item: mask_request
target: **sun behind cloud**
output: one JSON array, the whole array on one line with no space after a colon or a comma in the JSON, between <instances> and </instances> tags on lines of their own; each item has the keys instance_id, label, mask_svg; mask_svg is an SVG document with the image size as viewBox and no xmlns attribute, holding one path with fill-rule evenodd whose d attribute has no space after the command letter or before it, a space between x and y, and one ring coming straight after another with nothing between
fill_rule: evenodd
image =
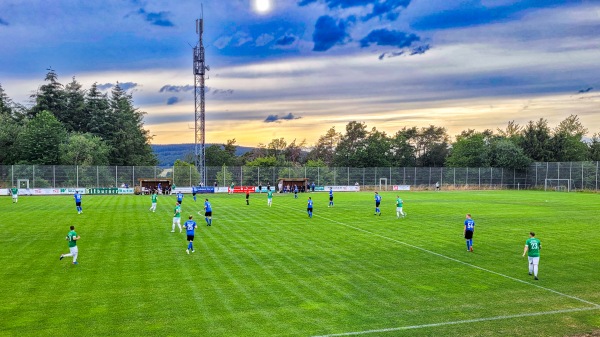
<instances>
[{"instance_id":1,"label":"sun behind cloud","mask_svg":"<svg viewBox=\"0 0 600 337\"><path fill-rule=\"evenodd\" d=\"M253 0L253 9L258 13L264 14L270 11L272 7L271 0Z\"/></svg>"}]
</instances>

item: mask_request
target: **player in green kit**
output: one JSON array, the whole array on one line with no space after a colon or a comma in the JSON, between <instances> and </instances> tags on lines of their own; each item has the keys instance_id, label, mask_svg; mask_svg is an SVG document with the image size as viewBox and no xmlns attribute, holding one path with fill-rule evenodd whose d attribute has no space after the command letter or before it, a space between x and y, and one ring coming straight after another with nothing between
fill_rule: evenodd
<instances>
[{"instance_id":1,"label":"player in green kit","mask_svg":"<svg viewBox=\"0 0 600 337\"><path fill-rule=\"evenodd\" d=\"M153 212L155 212L157 203L157 194L155 189L152 193L151 198L151 199L152 204L150 210Z\"/></svg>"},{"instance_id":2,"label":"player in green kit","mask_svg":"<svg viewBox=\"0 0 600 337\"><path fill-rule=\"evenodd\" d=\"M18 201L18 189L14 185L13 188L11 188L12 200L13 203L17 203Z\"/></svg>"},{"instance_id":3,"label":"player in green kit","mask_svg":"<svg viewBox=\"0 0 600 337\"><path fill-rule=\"evenodd\" d=\"M182 231L181 218L181 207L179 202L177 202L175 208L174 207L174 212L172 226L172 231L170 232L175 232L175 228L176 224L179 228L181 234Z\"/></svg>"},{"instance_id":4,"label":"player in green kit","mask_svg":"<svg viewBox=\"0 0 600 337\"><path fill-rule=\"evenodd\" d=\"M268 205L270 208L272 204L273 192L269 187L267 194L268 201Z\"/></svg>"},{"instance_id":5,"label":"player in green kit","mask_svg":"<svg viewBox=\"0 0 600 337\"><path fill-rule=\"evenodd\" d=\"M541 241L535 237L535 233L530 231L530 238L526 240L523 253L523 258L526 254L528 255L529 275L534 275L534 279L538 281L538 267L540 255L541 245Z\"/></svg>"},{"instance_id":6,"label":"player in green kit","mask_svg":"<svg viewBox=\"0 0 600 337\"><path fill-rule=\"evenodd\" d=\"M403 212L403 200L397 194L396 205L396 210L397 218L400 218L400 215L402 215L403 219L406 215L407 214Z\"/></svg>"},{"instance_id":7,"label":"player in green kit","mask_svg":"<svg viewBox=\"0 0 600 337\"><path fill-rule=\"evenodd\" d=\"M61 260L65 257L73 257L73 264L76 265L78 264L77 259L78 255L78 251L77 242L80 238L75 231L75 227L74 226L70 226L70 232L67 234L66 239L68 241L68 245L70 250L70 253L66 254L61 254L59 260Z\"/></svg>"}]
</instances>

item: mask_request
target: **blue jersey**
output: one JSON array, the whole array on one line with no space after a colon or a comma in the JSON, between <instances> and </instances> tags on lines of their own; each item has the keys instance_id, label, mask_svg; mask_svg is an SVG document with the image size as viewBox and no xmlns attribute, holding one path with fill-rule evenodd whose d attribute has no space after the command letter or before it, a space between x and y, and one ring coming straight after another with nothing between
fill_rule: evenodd
<instances>
[{"instance_id":1,"label":"blue jersey","mask_svg":"<svg viewBox=\"0 0 600 337\"><path fill-rule=\"evenodd\" d=\"M212 210L210 202L206 201L205 200L204 207L206 212L211 212Z\"/></svg>"},{"instance_id":2,"label":"blue jersey","mask_svg":"<svg viewBox=\"0 0 600 337\"><path fill-rule=\"evenodd\" d=\"M185 229L186 227L187 235L194 235L194 230L197 226L195 221L193 220L187 220L184 224Z\"/></svg>"},{"instance_id":3,"label":"blue jersey","mask_svg":"<svg viewBox=\"0 0 600 337\"><path fill-rule=\"evenodd\" d=\"M78 193L77 192L74 196L75 200L77 203L81 202L82 198L82 195Z\"/></svg>"},{"instance_id":4,"label":"blue jersey","mask_svg":"<svg viewBox=\"0 0 600 337\"><path fill-rule=\"evenodd\" d=\"M177 199L178 201L182 201L183 197L184 197L182 193L180 191L177 195Z\"/></svg>"},{"instance_id":5,"label":"blue jersey","mask_svg":"<svg viewBox=\"0 0 600 337\"><path fill-rule=\"evenodd\" d=\"M375 197L375 202L380 203L381 201L381 197L378 193Z\"/></svg>"},{"instance_id":6,"label":"blue jersey","mask_svg":"<svg viewBox=\"0 0 600 337\"><path fill-rule=\"evenodd\" d=\"M297 193L298 192L298 188L299 187L295 186L294 191L294 193Z\"/></svg>"},{"instance_id":7,"label":"blue jersey","mask_svg":"<svg viewBox=\"0 0 600 337\"><path fill-rule=\"evenodd\" d=\"M333 191L334 190L330 189L329 194L330 198L333 198Z\"/></svg>"},{"instance_id":8,"label":"blue jersey","mask_svg":"<svg viewBox=\"0 0 600 337\"><path fill-rule=\"evenodd\" d=\"M466 219L464 223L466 232L467 231L474 231L475 222L471 219Z\"/></svg>"},{"instance_id":9,"label":"blue jersey","mask_svg":"<svg viewBox=\"0 0 600 337\"><path fill-rule=\"evenodd\" d=\"M312 199L307 201L309 202L308 203L307 208L312 209L313 207L313 203Z\"/></svg>"}]
</instances>

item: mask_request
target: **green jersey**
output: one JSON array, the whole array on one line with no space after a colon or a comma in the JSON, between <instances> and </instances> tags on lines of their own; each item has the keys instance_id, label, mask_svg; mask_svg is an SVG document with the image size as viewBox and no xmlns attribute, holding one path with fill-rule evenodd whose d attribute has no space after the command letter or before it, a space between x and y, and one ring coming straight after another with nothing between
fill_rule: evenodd
<instances>
[{"instance_id":1,"label":"green jersey","mask_svg":"<svg viewBox=\"0 0 600 337\"><path fill-rule=\"evenodd\" d=\"M71 230L68 234L66 238L67 238L69 248L70 247L76 247L77 243L76 242L77 233L73 230Z\"/></svg>"},{"instance_id":2,"label":"green jersey","mask_svg":"<svg viewBox=\"0 0 600 337\"><path fill-rule=\"evenodd\" d=\"M402 199L398 198L397 197L396 203L397 207L403 207L403 203Z\"/></svg>"},{"instance_id":3,"label":"green jersey","mask_svg":"<svg viewBox=\"0 0 600 337\"><path fill-rule=\"evenodd\" d=\"M151 197L152 203L156 203L157 201L157 195L155 192Z\"/></svg>"},{"instance_id":4,"label":"green jersey","mask_svg":"<svg viewBox=\"0 0 600 337\"><path fill-rule=\"evenodd\" d=\"M16 188L11 188L11 191L12 195L17 195L18 193L18 189Z\"/></svg>"},{"instance_id":5,"label":"green jersey","mask_svg":"<svg viewBox=\"0 0 600 337\"><path fill-rule=\"evenodd\" d=\"M273 191L269 190L267 194L268 198L271 199L273 195Z\"/></svg>"},{"instance_id":6,"label":"green jersey","mask_svg":"<svg viewBox=\"0 0 600 337\"><path fill-rule=\"evenodd\" d=\"M531 257L539 257L540 255L541 244L540 240L534 237L533 238L529 238L526 242L526 246L528 247L528 256Z\"/></svg>"},{"instance_id":7,"label":"green jersey","mask_svg":"<svg viewBox=\"0 0 600 337\"><path fill-rule=\"evenodd\" d=\"M181 216L181 208L179 205L175 207L174 212L174 217L176 218L180 218Z\"/></svg>"},{"instance_id":8,"label":"green jersey","mask_svg":"<svg viewBox=\"0 0 600 337\"><path fill-rule=\"evenodd\" d=\"M230 186L231 189L234 189L234 185L235 186L233 182L232 182Z\"/></svg>"}]
</instances>

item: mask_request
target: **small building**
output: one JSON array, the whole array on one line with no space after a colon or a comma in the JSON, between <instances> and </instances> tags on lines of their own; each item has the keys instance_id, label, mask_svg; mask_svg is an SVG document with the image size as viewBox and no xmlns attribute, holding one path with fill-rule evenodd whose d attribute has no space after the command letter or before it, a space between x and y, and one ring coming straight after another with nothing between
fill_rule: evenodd
<instances>
[{"instance_id":1,"label":"small building","mask_svg":"<svg viewBox=\"0 0 600 337\"><path fill-rule=\"evenodd\" d=\"M297 186L299 191L303 192L307 183L309 179L307 178L278 178L278 192L282 193L282 192L286 191L288 192L292 192L294 191L294 187Z\"/></svg>"},{"instance_id":2,"label":"small building","mask_svg":"<svg viewBox=\"0 0 600 337\"><path fill-rule=\"evenodd\" d=\"M164 193L171 190L172 182L172 178L138 178L139 184L140 193L145 194L149 194L153 190L157 190L160 183L161 190L160 193Z\"/></svg>"}]
</instances>

